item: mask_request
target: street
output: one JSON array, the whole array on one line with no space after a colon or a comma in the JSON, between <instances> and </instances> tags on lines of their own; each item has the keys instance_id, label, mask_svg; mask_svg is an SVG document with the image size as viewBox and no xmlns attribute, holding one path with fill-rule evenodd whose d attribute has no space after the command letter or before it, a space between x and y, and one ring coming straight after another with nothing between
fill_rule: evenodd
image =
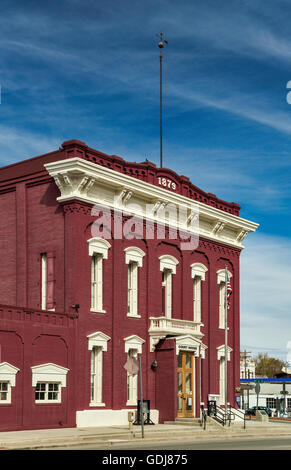
<instances>
[{"instance_id":1,"label":"street","mask_svg":"<svg viewBox=\"0 0 291 470\"><path fill-rule=\"evenodd\" d=\"M96 450L101 451L128 450L132 451L137 450L172 450L170 451L177 450L291 450L291 437L280 437L276 438L272 437L270 438L232 438L220 439L210 438L207 440L177 440L154 442L116 442L112 443L108 442L101 445L99 443L95 445L91 444L75 446L70 446L59 448L52 448L49 450Z\"/></svg>"}]
</instances>

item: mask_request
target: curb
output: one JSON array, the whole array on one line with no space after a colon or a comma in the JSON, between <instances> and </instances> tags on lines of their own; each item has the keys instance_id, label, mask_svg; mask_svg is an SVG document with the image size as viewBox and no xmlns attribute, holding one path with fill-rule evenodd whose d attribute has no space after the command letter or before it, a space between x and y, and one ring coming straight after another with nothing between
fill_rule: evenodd
<instances>
[{"instance_id":1,"label":"curb","mask_svg":"<svg viewBox=\"0 0 291 470\"><path fill-rule=\"evenodd\" d=\"M291 429L288 433L280 430L271 430L268 433L266 429L258 430L250 430L246 429L234 430L225 430L223 433L218 430L207 431L195 429L199 432L193 432L189 433L189 426L187 430L177 430L174 432L170 432L162 430L149 433L142 438L141 436L135 436L118 433L109 435L103 434L79 437L40 440L36 442L36 440L25 443L22 441L8 443L0 442L0 450L28 450L55 449L74 446L97 445L104 445L104 451L109 446L124 444L131 442L140 443L146 442L151 443L163 441L175 438L179 440L187 437L187 442L192 437L200 441L204 441L211 438L216 440L220 438L235 439L241 438L245 439L252 438L262 439L274 437L279 438L285 436L291 435Z\"/></svg>"}]
</instances>

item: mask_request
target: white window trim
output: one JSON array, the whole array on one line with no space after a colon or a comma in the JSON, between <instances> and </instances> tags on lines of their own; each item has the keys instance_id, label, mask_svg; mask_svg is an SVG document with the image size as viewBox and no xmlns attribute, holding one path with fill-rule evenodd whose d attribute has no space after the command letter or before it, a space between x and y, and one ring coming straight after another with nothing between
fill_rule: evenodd
<instances>
[{"instance_id":1,"label":"white window trim","mask_svg":"<svg viewBox=\"0 0 291 470\"><path fill-rule=\"evenodd\" d=\"M128 247L124 250L125 254L125 261L128 266L128 283L130 274L129 270L131 269L131 278L132 288L130 293L129 291L129 286L127 289L127 317L140 318L142 317L138 313L138 268L142 266L142 262L145 255L144 251L137 247L133 246ZM128 311L129 309L130 306L130 312ZM132 265L132 268L129 266Z\"/></svg>"},{"instance_id":2,"label":"white window trim","mask_svg":"<svg viewBox=\"0 0 291 470\"><path fill-rule=\"evenodd\" d=\"M66 377L69 369L52 363L43 364L31 367L32 373L32 386L35 387L37 382L41 382L60 383L62 387L66 387Z\"/></svg>"},{"instance_id":3,"label":"white window trim","mask_svg":"<svg viewBox=\"0 0 291 470\"><path fill-rule=\"evenodd\" d=\"M176 258L171 255L163 255L159 257L160 263L160 271L162 271L162 272L166 269L172 271L172 274L176 274L176 267L179 263L179 262Z\"/></svg>"},{"instance_id":4,"label":"white window trim","mask_svg":"<svg viewBox=\"0 0 291 470\"><path fill-rule=\"evenodd\" d=\"M145 255L144 251L137 247L132 246L130 247L125 248L125 259L126 264L129 264L131 262L137 262L138 266L142 268L142 264L143 258Z\"/></svg>"},{"instance_id":5,"label":"white window trim","mask_svg":"<svg viewBox=\"0 0 291 470\"><path fill-rule=\"evenodd\" d=\"M135 376L127 374L127 399L126 406L130 406L137 405L138 393L138 374L134 375ZM131 356L137 358L137 349L131 347L128 351L128 356ZM128 390L130 391L128 394Z\"/></svg>"},{"instance_id":6,"label":"white window trim","mask_svg":"<svg viewBox=\"0 0 291 470\"><path fill-rule=\"evenodd\" d=\"M87 240L89 247L89 255L91 258L91 304L90 311L94 313L107 313L103 308L103 259L108 259L108 251L111 246L107 240L98 237ZM95 274L97 274L97 281L96 286L93 286L93 269L95 269ZM93 259L95 255L97 259L97 263L94 268ZM95 299L94 305L92 305L93 301L93 297ZM96 290L95 291L93 296L92 289ZM100 255L100 257L97 256Z\"/></svg>"},{"instance_id":7,"label":"white window trim","mask_svg":"<svg viewBox=\"0 0 291 470\"><path fill-rule=\"evenodd\" d=\"M225 345L220 345L222 346L217 347L217 358L219 362L219 390L220 404L224 403L225 397L225 379L224 381L225 373ZM227 347L227 361L230 361L230 357L232 350L233 349L228 346Z\"/></svg>"},{"instance_id":8,"label":"white window trim","mask_svg":"<svg viewBox=\"0 0 291 470\"><path fill-rule=\"evenodd\" d=\"M195 276L199 276L204 282L205 280L205 274L208 270L208 268L201 263L194 263L190 265L191 271L191 276L194 280Z\"/></svg>"},{"instance_id":9,"label":"white window trim","mask_svg":"<svg viewBox=\"0 0 291 470\"><path fill-rule=\"evenodd\" d=\"M201 301L202 285L202 281L205 281L205 274L208 270L203 264L199 263L194 263L190 266L191 270L191 276L193 279L193 318L194 322L201 323L202 315Z\"/></svg>"},{"instance_id":10,"label":"white window trim","mask_svg":"<svg viewBox=\"0 0 291 470\"><path fill-rule=\"evenodd\" d=\"M163 255L159 257L160 263L160 271L165 272L165 278L163 284L165 288L165 311L164 313L167 318L172 318L172 275L176 273L176 266L180 263L177 259L171 255Z\"/></svg>"},{"instance_id":11,"label":"white window trim","mask_svg":"<svg viewBox=\"0 0 291 470\"><path fill-rule=\"evenodd\" d=\"M11 383L8 381L4 380L0 380L0 383L7 383L7 391L5 391L3 392L7 394L7 398L4 400L0 400L0 406L3 405L11 404ZM2 393L1 389L0 388L0 393Z\"/></svg>"},{"instance_id":12,"label":"white window trim","mask_svg":"<svg viewBox=\"0 0 291 470\"><path fill-rule=\"evenodd\" d=\"M0 382L6 382L8 383L7 398L6 400L2 400L0 401L0 405L11 404L11 388L15 386L16 382L16 375L19 370L19 369L12 365L6 362L4 362L0 364Z\"/></svg>"},{"instance_id":13,"label":"white window trim","mask_svg":"<svg viewBox=\"0 0 291 470\"><path fill-rule=\"evenodd\" d=\"M220 345L222 346L217 347L217 359L220 360L222 356L223 358L225 355L225 345ZM227 346L227 360L230 361L230 355L232 351L233 351L231 347Z\"/></svg>"},{"instance_id":14,"label":"white window trim","mask_svg":"<svg viewBox=\"0 0 291 470\"><path fill-rule=\"evenodd\" d=\"M136 335L132 335L124 339L125 343L125 353L128 355L131 350L134 351L135 356L138 354L142 354L142 346L144 342L145 344L145 340ZM126 406L132 406L137 404L137 396L133 397L126 402ZM135 383L136 386L136 390L137 390L137 386L138 376L136 375L131 378L129 378L128 372L127 374L127 388L128 386L128 382L129 380L134 381L133 388Z\"/></svg>"},{"instance_id":15,"label":"white window trim","mask_svg":"<svg viewBox=\"0 0 291 470\"><path fill-rule=\"evenodd\" d=\"M47 310L47 254L42 252L41 257L41 306L42 310Z\"/></svg>"},{"instance_id":16,"label":"white window trim","mask_svg":"<svg viewBox=\"0 0 291 470\"><path fill-rule=\"evenodd\" d=\"M94 347L100 347L101 351L100 352L101 356L99 359L99 365L101 368L101 382L99 386L101 390L101 397L99 401L92 401L91 398L91 389L90 392L90 401L89 406L92 407L102 407L107 406L102 401L103 376L103 352L107 352L107 344L108 342L111 338L105 334L99 331L98 331L87 336L88 342L88 350L92 351ZM90 371L90 380L91 378L91 369ZM91 360L90 362L90 369L91 367Z\"/></svg>"},{"instance_id":17,"label":"white window trim","mask_svg":"<svg viewBox=\"0 0 291 470\"><path fill-rule=\"evenodd\" d=\"M136 335L132 335L124 339L125 345L125 351L127 354L129 350L132 349L136 349L138 354L142 354L142 346L145 342L146 341Z\"/></svg>"},{"instance_id":18,"label":"white window trim","mask_svg":"<svg viewBox=\"0 0 291 470\"><path fill-rule=\"evenodd\" d=\"M36 387L38 383L43 384L43 382L46 386L46 388L44 392L47 396L49 392L48 388L49 384L55 384L59 385L58 394L58 399L47 399L49 398L42 399L38 399L38 401L35 397L35 403L40 404L52 404L61 403L62 401L61 395L62 391L61 389L62 389L61 383L56 381L40 381L36 383ZM35 395L38 391L40 393L44 391L39 391L35 390Z\"/></svg>"},{"instance_id":19,"label":"white window trim","mask_svg":"<svg viewBox=\"0 0 291 470\"><path fill-rule=\"evenodd\" d=\"M219 320L219 328L221 329L225 329L225 323L224 325L225 319L225 290L226 288L225 269L221 269L217 271L217 283L219 286L219 310L218 314ZM228 273L229 278L231 278L232 274L229 270Z\"/></svg>"}]
</instances>

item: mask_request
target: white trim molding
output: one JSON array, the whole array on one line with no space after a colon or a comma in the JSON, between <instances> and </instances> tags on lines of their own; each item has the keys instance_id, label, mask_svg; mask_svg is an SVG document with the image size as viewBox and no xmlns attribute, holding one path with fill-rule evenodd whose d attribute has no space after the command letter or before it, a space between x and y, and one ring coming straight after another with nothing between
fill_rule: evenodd
<instances>
[{"instance_id":1,"label":"white trim molding","mask_svg":"<svg viewBox=\"0 0 291 470\"><path fill-rule=\"evenodd\" d=\"M125 345L125 351L128 355L129 350L132 349L137 350L138 355L139 354L142 354L142 346L144 342L145 344L145 340L136 335L132 335L124 339Z\"/></svg>"},{"instance_id":2,"label":"white trim molding","mask_svg":"<svg viewBox=\"0 0 291 470\"><path fill-rule=\"evenodd\" d=\"M225 355L225 345L220 345L222 346L217 347L217 359L219 360L223 357L224 359ZM227 347L227 360L230 361L230 355L233 350L228 345Z\"/></svg>"},{"instance_id":3,"label":"white trim molding","mask_svg":"<svg viewBox=\"0 0 291 470\"><path fill-rule=\"evenodd\" d=\"M12 387L14 387L16 382L16 375L19 370L19 369L12 365L6 362L4 362L0 364L0 381L5 381L9 382Z\"/></svg>"},{"instance_id":4,"label":"white trim molding","mask_svg":"<svg viewBox=\"0 0 291 470\"><path fill-rule=\"evenodd\" d=\"M175 339L176 341L176 355L178 355L180 351L183 351L194 352L195 357L199 357L200 353L200 349L201 343L198 339L190 335L185 335L181 336L177 336Z\"/></svg>"},{"instance_id":5,"label":"white trim molding","mask_svg":"<svg viewBox=\"0 0 291 470\"><path fill-rule=\"evenodd\" d=\"M191 271L191 277L194 278L196 276L200 277L204 282L205 280L205 274L208 270L208 268L201 263L194 263L190 265Z\"/></svg>"},{"instance_id":6,"label":"white trim molding","mask_svg":"<svg viewBox=\"0 0 291 470\"><path fill-rule=\"evenodd\" d=\"M92 256L96 254L100 254L102 255L104 259L108 259L108 251L111 246L111 245L107 240L100 238L96 237L88 240L87 241L89 245L89 256Z\"/></svg>"},{"instance_id":7,"label":"white trim molding","mask_svg":"<svg viewBox=\"0 0 291 470\"><path fill-rule=\"evenodd\" d=\"M92 350L94 346L95 347L101 347L103 352L104 351L107 352L107 343L111 338L105 334L99 331L88 335L87 334L88 344L88 350Z\"/></svg>"},{"instance_id":8,"label":"white trim molding","mask_svg":"<svg viewBox=\"0 0 291 470\"><path fill-rule=\"evenodd\" d=\"M61 387L66 387L66 376L69 370L70 369L51 363L43 364L31 367L32 373L32 386L35 387L38 382L57 382L61 384Z\"/></svg>"},{"instance_id":9,"label":"white trim molding","mask_svg":"<svg viewBox=\"0 0 291 470\"><path fill-rule=\"evenodd\" d=\"M225 269L221 269L217 271L217 284L220 284L221 282L225 282ZM232 274L228 269L228 274L229 278L232 278Z\"/></svg>"},{"instance_id":10,"label":"white trim molding","mask_svg":"<svg viewBox=\"0 0 291 470\"><path fill-rule=\"evenodd\" d=\"M108 251L111 245L108 241L102 238L96 237L88 240L87 241L89 245L89 255L91 258L91 306L90 311L94 313L107 313L103 308L103 259L108 259Z\"/></svg>"},{"instance_id":11,"label":"white trim molding","mask_svg":"<svg viewBox=\"0 0 291 470\"><path fill-rule=\"evenodd\" d=\"M129 264L131 262L136 262L138 265L138 267L142 267L142 262L143 258L145 255L144 251L139 248L134 246L131 246L124 249L125 253L125 260L126 264Z\"/></svg>"},{"instance_id":12,"label":"white trim molding","mask_svg":"<svg viewBox=\"0 0 291 470\"><path fill-rule=\"evenodd\" d=\"M246 234L257 230L257 224L204 203L196 201L171 191L97 164L78 157L76 157L49 163L44 165L49 174L53 177L61 193L57 200L61 202L77 200L94 205L103 205L111 209L120 209L120 197L122 197L123 209L152 222L158 221L155 211L146 210L149 204L155 208L157 204L163 207L169 207L184 208L187 216L183 222L174 217L164 223L170 227L190 231L196 235L228 245L242 249L242 241ZM193 212L199 215L199 222L193 227L189 221ZM128 198L130 203L126 205Z\"/></svg>"},{"instance_id":13,"label":"white trim molding","mask_svg":"<svg viewBox=\"0 0 291 470\"><path fill-rule=\"evenodd\" d=\"M163 255L159 257L160 263L160 271L164 271L164 269L168 269L168 270L172 271L173 274L176 274L176 267L179 263L179 262L174 256L170 255Z\"/></svg>"}]
</instances>

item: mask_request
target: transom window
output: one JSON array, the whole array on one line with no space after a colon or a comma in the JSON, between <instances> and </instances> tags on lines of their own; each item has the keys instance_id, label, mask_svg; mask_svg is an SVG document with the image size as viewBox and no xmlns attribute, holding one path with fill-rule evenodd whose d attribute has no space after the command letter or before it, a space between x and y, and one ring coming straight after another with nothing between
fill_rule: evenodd
<instances>
[{"instance_id":1,"label":"transom window","mask_svg":"<svg viewBox=\"0 0 291 470\"><path fill-rule=\"evenodd\" d=\"M35 392L35 401L38 402L60 402L61 400L61 390L60 383L40 382L39 381L36 385Z\"/></svg>"}]
</instances>

